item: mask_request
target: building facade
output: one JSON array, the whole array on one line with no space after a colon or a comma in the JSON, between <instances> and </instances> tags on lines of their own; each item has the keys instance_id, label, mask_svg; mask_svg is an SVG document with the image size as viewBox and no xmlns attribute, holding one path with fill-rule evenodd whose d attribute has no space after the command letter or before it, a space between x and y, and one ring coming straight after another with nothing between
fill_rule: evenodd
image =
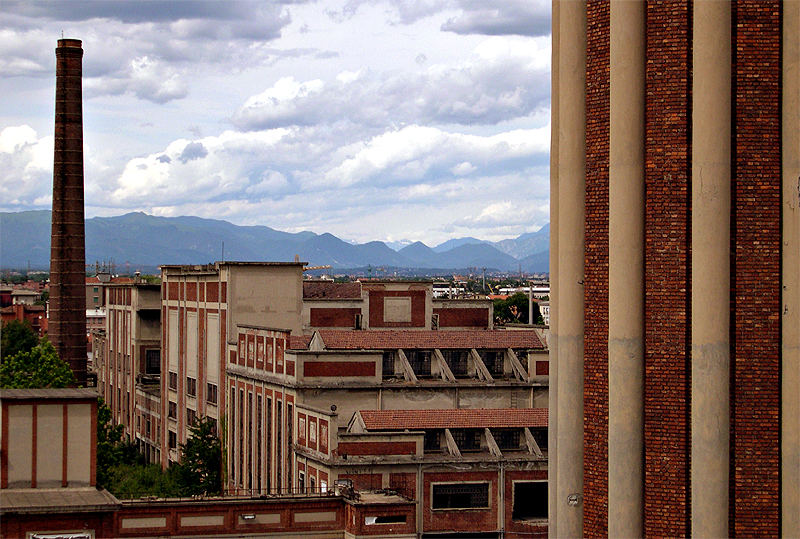
<instances>
[{"instance_id":1,"label":"building facade","mask_svg":"<svg viewBox=\"0 0 800 539\"><path fill-rule=\"evenodd\" d=\"M551 326L550 533L554 536L791 536L800 528L800 411L796 394L800 373L800 215L797 182L800 172L799 2L570 2L553 2L553 136L551 140Z\"/></svg>"}]
</instances>

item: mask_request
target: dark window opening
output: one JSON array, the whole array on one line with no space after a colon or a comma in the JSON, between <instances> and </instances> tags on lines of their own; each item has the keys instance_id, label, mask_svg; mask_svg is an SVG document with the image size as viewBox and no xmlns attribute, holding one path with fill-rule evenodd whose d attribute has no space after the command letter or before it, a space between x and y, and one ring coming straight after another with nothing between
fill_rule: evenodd
<instances>
[{"instance_id":1,"label":"dark window opening","mask_svg":"<svg viewBox=\"0 0 800 539\"><path fill-rule=\"evenodd\" d=\"M542 451L546 451L548 447L548 439L547 428L539 427L541 428L529 428L532 434L534 439L539 447Z\"/></svg>"},{"instance_id":2,"label":"dark window opening","mask_svg":"<svg viewBox=\"0 0 800 539\"><path fill-rule=\"evenodd\" d=\"M256 454L256 488L261 492L262 482L262 430L263 408L263 402L262 395L257 395L256 425L256 439L257 443Z\"/></svg>"},{"instance_id":3,"label":"dark window opening","mask_svg":"<svg viewBox=\"0 0 800 539\"><path fill-rule=\"evenodd\" d=\"M480 429L454 429L450 431L460 451L480 451L481 448L480 443Z\"/></svg>"},{"instance_id":4,"label":"dark window opening","mask_svg":"<svg viewBox=\"0 0 800 539\"><path fill-rule=\"evenodd\" d=\"M393 377L395 373L394 372L394 351L384 351L382 361L382 369L383 377L386 378Z\"/></svg>"},{"instance_id":5,"label":"dark window opening","mask_svg":"<svg viewBox=\"0 0 800 539\"><path fill-rule=\"evenodd\" d=\"M293 408L292 404L287 403L286 412L287 429L286 432L286 440L287 446L286 453L287 485L290 492L293 486L294 478L292 465L293 455L291 448L294 442L293 435L293 420L294 422Z\"/></svg>"},{"instance_id":6,"label":"dark window opening","mask_svg":"<svg viewBox=\"0 0 800 539\"><path fill-rule=\"evenodd\" d=\"M188 377L186 378L187 384L187 394L192 397L196 397L197 393L197 388L196 379L191 377L186 376Z\"/></svg>"},{"instance_id":7,"label":"dark window opening","mask_svg":"<svg viewBox=\"0 0 800 539\"><path fill-rule=\"evenodd\" d=\"M424 350L413 350L406 352L406 356L411 367L417 377L431 377L431 352Z\"/></svg>"},{"instance_id":8,"label":"dark window opening","mask_svg":"<svg viewBox=\"0 0 800 539\"><path fill-rule=\"evenodd\" d=\"M499 429L495 430L492 430L492 434L498 446L501 450L516 450L520 448L521 436L521 431L518 429Z\"/></svg>"},{"instance_id":9,"label":"dark window opening","mask_svg":"<svg viewBox=\"0 0 800 539\"><path fill-rule=\"evenodd\" d=\"M439 430L432 430L428 431L425 431L424 440L424 451L428 452L439 451L441 450L440 434L441 434Z\"/></svg>"},{"instance_id":10,"label":"dark window opening","mask_svg":"<svg viewBox=\"0 0 800 539\"><path fill-rule=\"evenodd\" d=\"M168 375L168 385L169 389L178 391L177 390L177 373L173 372L169 372Z\"/></svg>"},{"instance_id":11,"label":"dark window opening","mask_svg":"<svg viewBox=\"0 0 800 539\"><path fill-rule=\"evenodd\" d=\"M282 402L277 400L276 407L276 485L278 493L281 493L283 485L282 477L284 472L282 445L283 436L282 435Z\"/></svg>"},{"instance_id":12,"label":"dark window opening","mask_svg":"<svg viewBox=\"0 0 800 539\"><path fill-rule=\"evenodd\" d=\"M485 350L480 352L480 356L490 373L494 377L502 377L504 374L504 351L489 351Z\"/></svg>"},{"instance_id":13,"label":"dark window opening","mask_svg":"<svg viewBox=\"0 0 800 539\"><path fill-rule=\"evenodd\" d=\"M468 362L469 352L466 350L442 350L442 353L448 366L455 377L468 377Z\"/></svg>"},{"instance_id":14,"label":"dark window opening","mask_svg":"<svg viewBox=\"0 0 800 539\"><path fill-rule=\"evenodd\" d=\"M386 524L405 523L407 519L406 520L406 515L378 515L374 516L365 516L365 525L382 524Z\"/></svg>"},{"instance_id":15,"label":"dark window opening","mask_svg":"<svg viewBox=\"0 0 800 539\"><path fill-rule=\"evenodd\" d=\"M458 483L454 484L433 484L432 509L439 509L489 508L489 483Z\"/></svg>"},{"instance_id":16,"label":"dark window opening","mask_svg":"<svg viewBox=\"0 0 800 539\"><path fill-rule=\"evenodd\" d=\"M187 426L189 427L193 426L197 418L195 410L188 408L187 409Z\"/></svg>"},{"instance_id":17,"label":"dark window opening","mask_svg":"<svg viewBox=\"0 0 800 539\"><path fill-rule=\"evenodd\" d=\"M546 481L532 481L530 482L514 482L512 518L514 520L539 519L548 519L548 487Z\"/></svg>"},{"instance_id":18,"label":"dark window opening","mask_svg":"<svg viewBox=\"0 0 800 539\"><path fill-rule=\"evenodd\" d=\"M528 353L527 349L518 349L514 350L515 354L519 361L522 365L526 372L528 369Z\"/></svg>"},{"instance_id":19,"label":"dark window opening","mask_svg":"<svg viewBox=\"0 0 800 539\"><path fill-rule=\"evenodd\" d=\"M168 404L168 417L173 419L177 419L177 405L175 402L169 401Z\"/></svg>"},{"instance_id":20,"label":"dark window opening","mask_svg":"<svg viewBox=\"0 0 800 539\"><path fill-rule=\"evenodd\" d=\"M151 374L156 375L160 374L160 349L149 349L145 351L145 374Z\"/></svg>"},{"instance_id":21,"label":"dark window opening","mask_svg":"<svg viewBox=\"0 0 800 539\"><path fill-rule=\"evenodd\" d=\"M211 383L207 383L207 392L206 399L208 403L214 404L218 404L218 388L216 384Z\"/></svg>"},{"instance_id":22,"label":"dark window opening","mask_svg":"<svg viewBox=\"0 0 800 539\"><path fill-rule=\"evenodd\" d=\"M254 419L253 414L253 393L248 391L247 412L248 438L247 449L247 488L252 489L253 487L253 442L252 438L253 430L253 421Z\"/></svg>"},{"instance_id":23,"label":"dark window opening","mask_svg":"<svg viewBox=\"0 0 800 539\"><path fill-rule=\"evenodd\" d=\"M177 436L175 432L169 429L168 434L168 439L169 449L173 450L177 448Z\"/></svg>"},{"instance_id":24,"label":"dark window opening","mask_svg":"<svg viewBox=\"0 0 800 539\"><path fill-rule=\"evenodd\" d=\"M266 433L266 457L265 455L266 468L265 472L266 478L266 491L270 493L271 485L272 457L272 434L273 430L272 419L272 399L268 397L266 403L266 426L267 424Z\"/></svg>"}]
</instances>

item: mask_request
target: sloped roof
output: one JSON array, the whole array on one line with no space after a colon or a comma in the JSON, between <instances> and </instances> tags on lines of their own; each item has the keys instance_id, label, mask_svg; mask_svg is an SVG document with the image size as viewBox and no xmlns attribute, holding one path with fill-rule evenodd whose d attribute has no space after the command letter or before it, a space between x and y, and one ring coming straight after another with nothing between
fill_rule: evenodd
<instances>
[{"instance_id":1,"label":"sloped roof","mask_svg":"<svg viewBox=\"0 0 800 539\"><path fill-rule=\"evenodd\" d=\"M290 335L289 340L289 344L288 348L294 350L303 350L307 349L311 340L312 336L308 335Z\"/></svg>"},{"instance_id":2,"label":"sloped roof","mask_svg":"<svg viewBox=\"0 0 800 539\"><path fill-rule=\"evenodd\" d=\"M503 409L447 409L425 410L364 410L358 411L367 430L410 430L456 428L510 428L533 427L548 427L548 408L523 409L510 408Z\"/></svg>"},{"instance_id":3,"label":"sloped roof","mask_svg":"<svg viewBox=\"0 0 800 539\"><path fill-rule=\"evenodd\" d=\"M361 282L350 282L340 283L328 281L303 281L303 299L361 299Z\"/></svg>"},{"instance_id":4,"label":"sloped roof","mask_svg":"<svg viewBox=\"0 0 800 539\"><path fill-rule=\"evenodd\" d=\"M467 349L471 348L480 349L545 349L544 345L533 330L466 330L462 331L418 330L318 330L326 349L352 350L363 349L373 350L394 349Z\"/></svg>"}]
</instances>

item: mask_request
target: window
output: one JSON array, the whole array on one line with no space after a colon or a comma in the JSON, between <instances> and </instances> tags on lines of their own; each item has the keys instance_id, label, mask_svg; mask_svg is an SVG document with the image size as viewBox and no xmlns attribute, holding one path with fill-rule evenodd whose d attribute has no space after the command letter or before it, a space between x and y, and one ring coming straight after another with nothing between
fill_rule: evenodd
<instances>
[{"instance_id":1,"label":"window","mask_svg":"<svg viewBox=\"0 0 800 539\"><path fill-rule=\"evenodd\" d=\"M253 446L252 439L254 414L253 401L253 393L248 391L247 412L248 436L249 438L247 446L247 487L251 489L253 488Z\"/></svg>"},{"instance_id":2,"label":"window","mask_svg":"<svg viewBox=\"0 0 800 539\"><path fill-rule=\"evenodd\" d=\"M425 431L424 440L424 451L428 452L429 451L441 451L440 438L440 430L429 430Z\"/></svg>"},{"instance_id":3,"label":"window","mask_svg":"<svg viewBox=\"0 0 800 539\"><path fill-rule=\"evenodd\" d=\"M173 450L177 448L177 436L175 432L169 429L168 433L168 437L169 449Z\"/></svg>"},{"instance_id":4,"label":"window","mask_svg":"<svg viewBox=\"0 0 800 539\"><path fill-rule=\"evenodd\" d=\"M93 303L97 303L99 302L99 298L96 296L94 296L93 299Z\"/></svg>"},{"instance_id":5,"label":"window","mask_svg":"<svg viewBox=\"0 0 800 539\"><path fill-rule=\"evenodd\" d=\"M480 451L480 430L476 429L454 429L450 431L460 451Z\"/></svg>"},{"instance_id":6,"label":"window","mask_svg":"<svg viewBox=\"0 0 800 539\"><path fill-rule=\"evenodd\" d=\"M150 417L146 417L145 428L145 433L148 438L151 436L151 421Z\"/></svg>"},{"instance_id":7,"label":"window","mask_svg":"<svg viewBox=\"0 0 800 539\"><path fill-rule=\"evenodd\" d=\"M306 436L306 421L305 417L300 417L298 414L298 439L301 440L305 440Z\"/></svg>"},{"instance_id":8,"label":"window","mask_svg":"<svg viewBox=\"0 0 800 539\"><path fill-rule=\"evenodd\" d=\"M314 476L310 476L310 489L311 493L315 493L316 487L316 479Z\"/></svg>"},{"instance_id":9,"label":"window","mask_svg":"<svg viewBox=\"0 0 800 539\"><path fill-rule=\"evenodd\" d=\"M93 292L95 292L95 293L99 291L99 288L97 287L93 287Z\"/></svg>"},{"instance_id":10,"label":"window","mask_svg":"<svg viewBox=\"0 0 800 539\"><path fill-rule=\"evenodd\" d=\"M279 494L280 493L283 485L282 478L283 473L282 450L282 402L277 400L276 407L276 486Z\"/></svg>"},{"instance_id":11,"label":"window","mask_svg":"<svg viewBox=\"0 0 800 539\"><path fill-rule=\"evenodd\" d=\"M546 481L513 481L513 497L512 520L548 519L548 489Z\"/></svg>"},{"instance_id":12,"label":"window","mask_svg":"<svg viewBox=\"0 0 800 539\"><path fill-rule=\"evenodd\" d=\"M243 487L244 485L244 457L245 449L244 416L245 412L244 403L244 392L241 388L239 391L239 425L238 430L239 434L238 455L239 485Z\"/></svg>"},{"instance_id":13,"label":"window","mask_svg":"<svg viewBox=\"0 0 800 539\"><path fill-rule=\"evenodd\" d=\"M177 373L170 371L168 374L168 385L169 389L177 391L177 384L178 386L177 379L178 381Z\"/></svg>"},{"instance_id":14,"label":"window","mask_svg":"<svg viewBox=\"0 0 800 539\"><path fill-rule=\"evenodd\" d=\"M520 448L521 434L520 429L493 429L491 432L498 446L502 450L516 450Z\"/></svg>"},{"instance_id":15,"label":"window","mask_svg":"<svg viewBox=\"0 0 800 539\"><path fill-rule=\"evenodd\" d=\"M286 437L287 445L287 450L286 454L287 460L286 466L287 470L287 478L288 484L287 486L291 492L294 477L293 473L292 462L294 454L291 450L291 446L294 441L293 436L293 404L287 403L286 413L287 429Z\"/></svg>"},{"instance_id":16,"label":"window","mask_svg":"<svg viewBox=\"0 0 800 539\"><path fill-rule=\"evenodd\" d=\"M394 372L394 351L384 351L382 361L382 369L383 377L386 378L393 377L395 373Z\"/></svg>"},{"instance_id":17,"label":"window","mask_svg":"<svg viewBox=\"0 0 800 539\"><path fill-rule=\"evenodd\" d=\"M208 403L213 404L218 404L218 388L216 384L211 383L207 383L207 392L206 399Z\"/></svg>"},{"instance_id":18,"label":"window","mask_svg":"<svg viewBox=\"0 0 800 539\"><path fill-rule=\"evenodd\" d=\"M367 516L365 518L365 525L383 524L404 523L406 522L406 515L398 514L400 515L389 515Z\"/></svg>"},{"instance_id":19,"label":"window","mask_svg":"<svg viewBox=\"0 0 800 539\"><path fill-rule=\"evenodd\" d=\"M262 430L263 408L263 399L261 394L257 395L256 426L257 443L256 456L256 487L260 492L262 484Z\"/></svg>"},{"instance_id":20,"label":"window","mask_svg":"<svg viewBox=\"0 0 800 539\"><path fill-rule=\"evenodd\" d=\"M468 358L469 352L466 350L442 350L442 353L448 366L455 377L467 377L468 373Z\"/></svg>"},{"instance_id":21,"label":"window","mask_svg":"<svg viewBox=\"0 0 800 539\"><path fill-rule=\"evenodd\" d=\"M191 377L186 376L188 377L186 378L187 384L187 394L192 397L196 397L197 393L197 388L196 379Z\"/></svg>"},{"instance_id":22,"label":"window","mask_svg":"<svg viewBox=\"0 0 800 539\"><path fill-rule=\"evenodd\" d=\"M450 483L446 484L432 484L432 509L454 509L489 508L489 483Z\"/></svg>"},{"instance_id":23,"label":"window","mask_svg":"<svg viewBox=\"0 0 800 539\"><path fill-rule=\"evenodd\" d=\"M187 426L191 427L190 426L194 425L197 416L195 410L188 408L187 409Z\"/></svg>"},{"instance_id":24,"label":"window","mask_svg":"<svg viewBox=\"0 0 800 539\"><path fill-rule=\"evenodd\" d=\"M300 493L305 492L305 474L303 471L299 471L298 474L298 489Z\"/></svg>"},{"instance_id":25,"label":"window","mask_svg":"<svg viewBox=\"0 0 800 539\"><path fill-rule=\"evenodd\" d=\"M160 349L149 349L145 351L145 374L160 374Z\"/></svg>"},{"instance_id":26,"label":"window","mask_svg":"<svg viewBox=\"0 0 800 539\"><path fill-rule=\"evenodd\" d=\"M230 423L230 449L231 453L235 453L236 431L236 422L235 418L236 404L236 390L232 387L230 390L230 397L228 407L231 415L234 419ZM235 485L236 481L234 458L229 458L230 466L230 475Z\"/></svg>"},{"instance_id":27,"label":"window","mask_svg":"<svg viewBox=\"0 0 800 539\"><path fill-rule=\"evenodd\" d=\"M489 371L493 377L502 377L504 373L504 351L492 351L482 350L480 353L481 358Z\"/></svg>"},{"instance_id":28,"label":"window","mask_svg":"<svg viewBox=\"0 0 800 539\"><path fill-rule=\"evenodd\" d=\"M431 352L424 350L412 350L405 353L407 358L416 376L421 377L431 377Z\"/></svg>"},{"instance_id":29,"label":"window","mask_svg":"<svg viewBox=\"0 0 800 539\"><path fill-rule=\"evenodd\" d=\"M317 439L317 426L316 421L310 421L309 424L309 442L314 443L316 443Z\"/></svg>"},{"instance_id":30,"label":"window","mask_svg":"<svg viewBox=\"0 0 800 539\"><path fill-rule=\"evenodd\" d=\"M266 486L267 492L270 492L271 486L271 473L272 467L271 463L272 455L272 399L268 397L266 406L267 410L266 415L266 422L267 426L266 433L266 457L265 455L266 468L265 472L266 478Z\"/></svg>"},{"instance_id":31,"label":"window","mask_svg":"<svg viewBox=\"0 0 800 539\"><path fill-rule=\"evenodd\" d=\"M169 401L168 404L168 417L173 419L177 419L177 405L174 401Z\"/></svg>"},{"instance_id":32,"label":"window","mask_svg":"<svg viewBox=\"0 0 800 539\"><path fill-rule=\"evenodd\" d=\"M538 428L530 428L531 433L534 439L539 447L542 451L546 451L548 448L548 436L546 427L542 427Z\"/></svg>"}]
</instances>

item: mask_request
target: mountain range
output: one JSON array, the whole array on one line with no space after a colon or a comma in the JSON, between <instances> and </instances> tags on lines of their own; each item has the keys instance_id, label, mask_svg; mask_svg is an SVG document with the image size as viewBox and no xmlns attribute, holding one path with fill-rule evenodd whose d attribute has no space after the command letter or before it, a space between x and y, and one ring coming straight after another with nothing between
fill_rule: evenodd
<instances>
[{"instance_id":1,"label":"mountain range","mask_svg":"<svg viewBox=\"0 0 800 539\"><path fill-rule=\"evenodd\" d=\"M123 264L148 272L163 264L202 264L218 260L265 261L292 261L296 256L312 265L330 265L335 269L363 268L368 266L430 270L453 270L475 268L504 271L547 272L549 260L549 224L537 232L523 234L515 238L492 242L469 237L452 239L432 248L418 241L396 250L379 241L358 244L348 243L329 233L318 234L309 231L289 233L262 226L238 226L225 221L195 217L158 217L136 212L114 217L96 217L85 220L87 263L112 260L119 266ZM49 267L51 211L42 210L0 214L0 268L45 268Z\"/></svg>"}]
</instances>

